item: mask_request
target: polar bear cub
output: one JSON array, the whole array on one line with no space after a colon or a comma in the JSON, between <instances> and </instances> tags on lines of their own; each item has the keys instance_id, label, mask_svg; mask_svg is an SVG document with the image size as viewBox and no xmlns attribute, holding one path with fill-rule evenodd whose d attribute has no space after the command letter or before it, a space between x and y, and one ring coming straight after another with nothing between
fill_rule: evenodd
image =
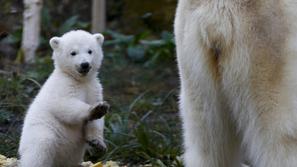
<instances>
[{"instance_id":1,"label":"polar bear cub","mask_svg":"<svg viewBox=\"0 0 297 167\"><path fill-rule=\"evenodd\" d=\"M26 115L22 132L19 150L21 167L71 167L78 166L82 161L87 143L96 146L103 151L106 147L103 140L104 119L99 119L107 112L108 104L103 102L102 87L97 77L98 69L100 68L103 57L102 46L104 39L103 35L99 34L93 34L80 30L68 32L61 37L53 37L50 41L50 45L53 50L53 57L55 69L47 80L30 106Z\"/></svg>"}]
</instances>

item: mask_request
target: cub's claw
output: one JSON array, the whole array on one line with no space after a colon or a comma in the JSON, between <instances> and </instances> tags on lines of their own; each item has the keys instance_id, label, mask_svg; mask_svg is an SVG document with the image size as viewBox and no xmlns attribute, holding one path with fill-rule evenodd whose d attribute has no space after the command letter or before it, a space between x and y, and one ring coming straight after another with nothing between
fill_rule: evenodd
<instances>
[{"instance_id":1,"label":"cub's claw","mask_svg":"<svg viewBox=\"0 0 297 167\"><path fill-rule=\"evenodd\" d=\"M90 115L88 120L91 121L93 120L102 118L108 111L110 107L110 105L106 102L100 102L91 109Z\"/></svg>"},{"instance_id":2,"label":"cub's claw","mask_svg":"<svg viewBox=\"0 0 297 167\"><path fill-rule=\"evenodd\" d=\"M100 152L105 153L107 151L107 147L105 143L100 141L100 140L95 139L93 140L87 141L87 142L91 147L95 148Z\"/></svg>"}]
</instances>

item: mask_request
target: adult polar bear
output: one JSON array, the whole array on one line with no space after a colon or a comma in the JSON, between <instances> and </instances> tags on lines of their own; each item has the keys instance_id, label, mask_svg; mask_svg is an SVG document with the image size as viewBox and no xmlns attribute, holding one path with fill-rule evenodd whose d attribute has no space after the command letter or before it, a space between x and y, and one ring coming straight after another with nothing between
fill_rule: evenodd
<instances>
[{"instance_id":1,"label":"adult polar bear","mask_svg":"<svg viewBox=\"0 0 297 167\"><path fill-rule=\"evenodd\" d=\"M185 152L184 157L186 167L240 167L240 159L246 159L254 167L292 167L297 166L297 93L296 88L297 84L297 2L293 0L179 0L176 16L175 24L178 64L180 72L181 85L180 106L183 123ZM240 153L243 157L238 156Z\"/></svg>"},{"instance_id":2,"label":"adult polar bear","mask_svg":"<svg viewBox=\"0 0 297 167\"><path fill-rule=\"evenodd\" d=\"M20 143L19 152L21 157L20 162L20 167L74 167L79 165L82 160L87 142L98 147L100 149L105 149L105 145L103 139L103 133L104 123L103 119L99 119L104 115L108 107L103 101L102 92L102 88L97 78L97 72L101 64L103 57L102 49L101 48L104 38L101 34L93 34L80 30L68 32L61 37L54 37L50 40L50 44L54 51L53 56L55 67L53 72L43 86L29 108L25 120Z\"/></svg>"}]
</instances>

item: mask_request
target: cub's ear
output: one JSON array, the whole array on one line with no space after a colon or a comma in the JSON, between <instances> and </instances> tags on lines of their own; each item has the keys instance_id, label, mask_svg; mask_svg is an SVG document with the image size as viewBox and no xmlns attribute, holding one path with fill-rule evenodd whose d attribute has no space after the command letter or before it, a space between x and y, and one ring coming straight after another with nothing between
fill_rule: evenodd
<instances>
[{"instance_id":1,"label":"cub's ear","mask_svg":"<svg viewBox=\"0 0 297 167\"><path fill-rule=\"evenodd\" d=\"M51 47L53 50L58 48L60 44L60 38L58 37L52 37L49 42Z\"/></svg>"},{"instance_id":2,"label":"cub's ear","mask_svg":"<svg viewBox=\"0 0 297 167\"><path fill-rule=\"evenodd\" d=\"M102 45L104 41L104 36L102 34L98 33L94 34L93 35L101 46L102 46Z\"/></svg>"}]
</instances>

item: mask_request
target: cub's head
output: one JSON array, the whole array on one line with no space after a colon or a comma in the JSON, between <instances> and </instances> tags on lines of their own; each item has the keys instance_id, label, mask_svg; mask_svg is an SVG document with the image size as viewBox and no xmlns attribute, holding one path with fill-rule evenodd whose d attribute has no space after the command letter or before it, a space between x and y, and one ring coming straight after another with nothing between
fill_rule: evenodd
<instances>
[{"instance_id":1,"label":"cub's head","mask_svg":"<svg viewBox=\"0 0 297 167\"><path fill-rule=\"evenodd\" d=\"M103 57L102 46L104 39L103 35L98 33L99 34L91 34L85 31L81 30L74 30L76 31L71 31L67 33L60 37L54 37L50 39L50 45L53 50L53 57L55 65L55 68L59 68L62 71L78 79L83 78L87 76L92 76L97 73L98 69L100 68Z\"/></svg>"}]
</instances>

